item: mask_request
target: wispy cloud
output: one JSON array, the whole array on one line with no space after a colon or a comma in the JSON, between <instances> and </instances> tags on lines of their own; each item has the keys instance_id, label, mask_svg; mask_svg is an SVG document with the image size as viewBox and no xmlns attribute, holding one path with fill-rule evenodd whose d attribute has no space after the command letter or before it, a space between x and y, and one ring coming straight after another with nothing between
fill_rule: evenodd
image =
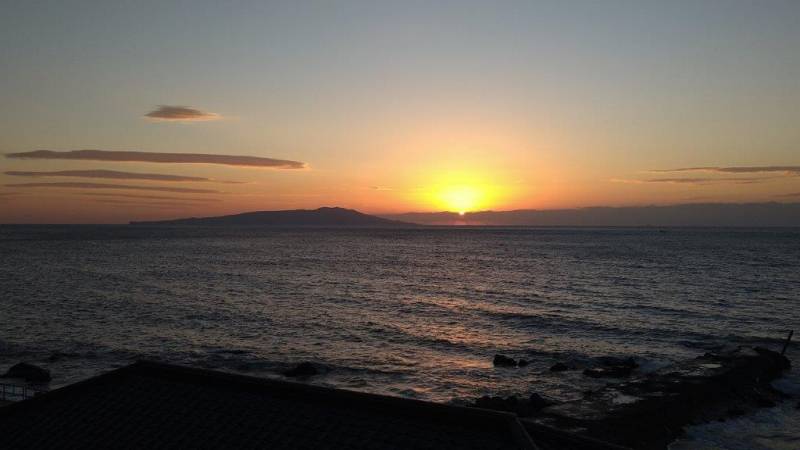
<instances>
[{"instance_id":1,"label":"wispy cloud","mask_svg":"<svg viewBox=\"0 0 800 450\"><path fill-rule=\"evenodd\" d=\"M379 191L391 191L395 190L391 187L383 186L370 186L371 191L372 190Z\"/></svg>"},{"instance_id":2,"label":"wispy cloud","mask_svg":"<svg viewBox=\"0 0 800 450\"><path fill-rule=\"evenodd\" d=\"M114 205L136 207L155 208L159 209L166 208L172 209L189 208L196 205L176 202L157 202L131 201L108 199L96 199L95 202Z\"/></svg>"},{"instance_id":3,"label":"wispy cloud","mask_svg":"<svg viewBox=\"0 0 800 450\"><path fill-rule=\"evenodd\" d=\"M667 169L655 169L646 171L651 174L682 173L706 173L710 176L656 178L646 179L611 179L610 181L618 183L640 184L651 183L680 184L695 185L718 184L753 184L788 177L800 176L800 166L790 166L749 166L727 167L710 166L698 167L690 167ZM764 175L744 177L739 175L765 174ZM716 176L720 174L729 176Z\"/></svg>"},{"instance_id":4,"label":"wispy cloud","mask_svg":"<svg viewBox=\"0 0 800 450\"><path fill-rule=\"evenodd\" d=\"M218 202L221 200L214 198L188 198L164 196L152 195L142 195L118 193L101 193L89 192L87 193L82 193L83 196L99 197L128 198L146 200L179 200L183 202L203 203L212 202Z\"/></svg>"},{"instance_id":5,"label":"wispy cloud","mask_svg":"<svg viewBox=\"0 0 800 450\"><path fill-rule=\"evenodd\" d=\"M5 187L30 188L64 188L87 189L111 189L134 190L157 191L179 193L219 193L219 191L204 189L181 188L173 187L140 186L97 183L63 182L56 182L54 183L30 183L6 184Z\"/></svg>"},{"instance_id":6,"label":"wispy cloud","mask_svg":"<svg viewBox=\"0 0 800 450\"><path fill-rule=\"evenodd\" d=\"M234 166L283 169L300 169L305 168L305 164L301 162L261 157L212 154L172 153L129 151L88 150L55 151L50 150L36 150L36 151L12 153L6 154L6 158L29 159L65 160L83 160L117 162L179 163L194 164L210 164Z\"/></svg>"},{"instance_id":7,"label":"wispy cloud","mask_svg":"<svg viewBox=\"0 0 800 450\"><path fill-rule=\"evenodd\" d=\"M52 177L70 177L111 179L134 180L146 180L176 182L211 182L215 181L228 184L240 184L243 182L216 180L208 178L165 174L139 173L108 170L65 170L63 171L35 172L31 171L8 171L4 174L14 176L39 178Z\"/></svg>"},{"instance_id":8,"label":"wispy cloud","mask_svg":"<svg viewBox=\"0 0 800 450\"><path fill-rule=\"evenodd\" d=\"M795 176L800 175L800 166L745 166L741 167L694 167L670 169L662 169L650 170L650 172L659 173L694 172L724 173L731 174L754 173L779 173L784 175Z\"/></svg>"},{"instance_id":9,"label":"wispy cloud","mask_svg":"<svg viewBox=\"0 0 800 450\"><path fill-rule=\"evenodd\" d=\"M715 184L750 184L759 183L767 180L774 179L774 177L729 177L727 178L667 178L645 179L618 179L616 178L609 180L616 183L639 184L649 184L653 183L672 184L685 184L692 185Z\"/></svg>"},{"instance_id":10,"label":"wispy cloud","mask_svg":"<svg viewBox=\"0 0 800 450\"><path fill-rule=\"evenodd\" d=\"M185 106L160 105L155 109L143 115L150 119L161 121L184 122L188 122L209 121L221 119L221 115Z\"/></svg>"},{"instance_id":11,"label":"wispy cloud","mask_svg":"<svg viewBox=\"0 0 800 450\"><path fill-rule=\"evenodd\" d=\"M793 192L795 193L791 193L779 194L774 197L783 198L796 198L794 197L800 198L800 192Z\"/></svg>"}]
</instances>

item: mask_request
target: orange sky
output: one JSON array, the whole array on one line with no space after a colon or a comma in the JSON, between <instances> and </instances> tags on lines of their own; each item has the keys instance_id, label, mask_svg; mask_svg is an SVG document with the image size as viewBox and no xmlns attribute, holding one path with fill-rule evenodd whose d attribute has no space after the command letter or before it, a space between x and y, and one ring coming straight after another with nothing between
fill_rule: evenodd
<instances>
[{"instance_id":1,"label":"orange sky","mask_svg":"<svg viewBox=\"0 0 800 450\"><path fill-rule=\"evenodd\" d=\"M800 2L786 2L766 8L734 0L723 9L704 2L651 4L621 2L606 6L554 2L509 4L504 9L482 1L451 8L443 4L376 5L368 9L346 1L337 8L243 2L234 8L212 3L188 9L168 3L148 8L100 3L85 9L21 2L0 17L0 38L10 54L0 85L3 115L0 128L0 223L108 223L265 210L342 206L370 213L534 209L713 202L799 201L800 197L800 51ZM100 149L100 159L63 158L66 151ZM210 154L203 162L169 155ZM265 159L253 166L236 155ZM118 151L135 152L128 160L121 160Z\"/></svg>"}]
</instances>

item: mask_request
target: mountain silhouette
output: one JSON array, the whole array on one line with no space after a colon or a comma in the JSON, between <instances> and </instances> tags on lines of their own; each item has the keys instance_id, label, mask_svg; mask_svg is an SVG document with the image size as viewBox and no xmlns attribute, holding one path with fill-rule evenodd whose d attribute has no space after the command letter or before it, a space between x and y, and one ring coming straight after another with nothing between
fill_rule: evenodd
<instances>
[{"instance_id":1,"label":"mountain silhouette","mask_svg":"<svg viewBox=\"0 0 800 450\"><path fill-rule=\"evenodd\" d=\"M261 211L222 216L197 218L186 218L170 220L131 222L130 225L164 225L187 226L251 226L274 227L338 227L361 228L386 228L415 227L415 224L382 218L365 214L355 210L336 207L324 207L313 210L299 210Z\"/></svg>"}]
</instances>

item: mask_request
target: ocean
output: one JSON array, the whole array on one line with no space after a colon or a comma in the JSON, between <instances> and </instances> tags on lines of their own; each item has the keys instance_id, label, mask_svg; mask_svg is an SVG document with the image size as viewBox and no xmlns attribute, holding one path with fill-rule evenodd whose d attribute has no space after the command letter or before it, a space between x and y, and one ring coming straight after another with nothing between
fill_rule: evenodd
<instances>
[{"instance_id":1,"label":"ocean","mask_svg":"<svg viewBox=\"0 0 800 450\"><path fill-rule=\"evenodd\" d=\"M23 359L51 369L54 388L145 358L266 377L281 377L280 372L304 360L320 363L328 372L310 379L309 383L440 402L461 402L481 396L539 393L560 400L578 398L584 391L607 382L584 377L578 372L551 373L548 368L556 362L586 363L600 356L634 356L644 372L729 345L761 345L778 350L789 329L800 330L800 229L542 228L302 229L298 230L105 226L1 226L0 235L0 371ZM673 448L800 449L800 415L795 400L735 420L693 427ZM529 361L527 368L493 368L492 357L497 353ZM800 378L792 372L775 385L800 396ZM788 355L797 364L800 353L793 344Z\"/></svg>"}]
</instances>

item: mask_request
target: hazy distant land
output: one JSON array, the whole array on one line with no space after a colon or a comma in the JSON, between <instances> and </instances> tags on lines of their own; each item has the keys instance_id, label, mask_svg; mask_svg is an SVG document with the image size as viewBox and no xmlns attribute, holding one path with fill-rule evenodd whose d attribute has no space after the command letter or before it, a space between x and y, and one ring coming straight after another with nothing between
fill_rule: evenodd
<instances>
[{"instance_id":1,"label":"hazy distant land","mask_svg":"<svg viewBox=\"0 0 800 450\"><path fill-rule=\"evenodd\" d=\"M541 210L487 211L467 213L462 216L452 212L420 212L381 216L390 219L428 225L546 226L721 226L750 227L800 227L800 203L761 203L729 204L711 203L709 204L687 204L664 206L620 207L592 207L573 209Z\"/></svg>"},{"instance_id":2,"label":"hazy distant land","mask_svg":"<svg viewBox=\"0 0 800 450\"><path fill-rule=\"evenodd\" d=\"M354 210L334 207L323 207L313 210L295 210L250 212L233 215L199 218L189 218L159 221L131 222L132 225L169 225L192 226L253 226L276 227L319 227L382 228L413 227L415 224L398 221L365 214Z\"/></svg>"},{"instance_id":3,"label":"hazy distant land","mask_svg":"<svg viewBox=\"0 0 800 450\"><path fill-rule=\"evenodd\" d=\"M750 203L746 204L690 204L663 206L623 207L593 207L573 209L541 210L487 211L466 213L462 216L453 212L415 212L378 216L366 214L350 209L334 207L324 207L313 210L258 211L224 216L197 218L186 218L158 221L130 222L135 225L227 226L302 227L396 228L422 225L433 226L647 226L661 227L684 226L741 227L800 227L800 203Z\"/></svg>"}]
</instances>

